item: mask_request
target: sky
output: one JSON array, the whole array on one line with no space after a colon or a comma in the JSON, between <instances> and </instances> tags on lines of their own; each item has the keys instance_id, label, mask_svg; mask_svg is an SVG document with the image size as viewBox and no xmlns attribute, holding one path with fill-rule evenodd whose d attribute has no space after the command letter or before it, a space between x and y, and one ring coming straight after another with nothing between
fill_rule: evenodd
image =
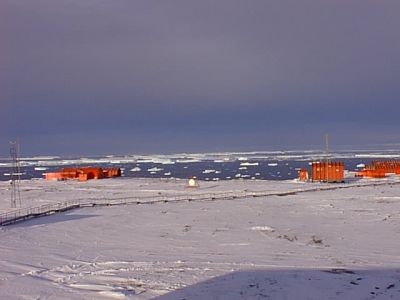
<instances>
[{"instance_id":1,"label":"sky","mask_svg":"<svg viewBox=\"0 0 400 300\"><path fill-rule=\"evenodd\" d=\"M328 133L332 149L350 147L358 149L400 144L400 0L342 0L328 1L312 0L201 0L138 1L124 0L0 0L0 156L8 156L10 140L20 139L22 155L76 155L270 150L323 149L323 134Z\"/></svg>"}]
</instances>

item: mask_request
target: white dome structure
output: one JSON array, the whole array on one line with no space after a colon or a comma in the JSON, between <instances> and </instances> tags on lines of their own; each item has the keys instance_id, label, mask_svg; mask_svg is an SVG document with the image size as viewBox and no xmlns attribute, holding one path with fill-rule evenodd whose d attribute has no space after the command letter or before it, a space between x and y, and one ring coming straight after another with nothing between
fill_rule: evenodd
<instances>
[{"instance_id":1,"label":"white dome structure","mask_svg":"<svg viewBox=\"0 0 400 300\"><path fill-rule=\"evenodd\" d=\"M199 185L196 177L192 177L190 178L189 178L187 187L194 188L199 187Z\"/></svg>"}]
</instances>

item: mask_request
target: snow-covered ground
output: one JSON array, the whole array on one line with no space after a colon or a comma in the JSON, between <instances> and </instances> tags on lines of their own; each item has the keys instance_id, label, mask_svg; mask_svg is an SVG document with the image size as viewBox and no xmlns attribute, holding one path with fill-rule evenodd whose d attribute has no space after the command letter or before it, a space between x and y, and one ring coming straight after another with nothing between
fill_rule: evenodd
<instances>
[{"instance_id":1,"label":"snow-covered ground","mask_svg":"<svg viewBox=\"0 0 400 300\"><path fill-rule=\"evenodd\" d=\"M300 183L293 181L239 181L200 182L200 188L187 188L185 180L139 179L116 179L82 182L51 182L35 180L21 182L22 206L33 206L75 199L137 199L141 202L148 202L158 197L168 197L233 193L240 195L253 192L264 192L270 196L229 199L216 199L212 201L188 201L105 207L81 208L0 228L0 299L7 299L231 299L400 299L400 180L394 177L384 180L364 180L341 184ZM0 182L0 212L10 211L10 194L8 182ZM332 187L340 188L332 190L317 190Z\"/></svg>"}]
</instances>

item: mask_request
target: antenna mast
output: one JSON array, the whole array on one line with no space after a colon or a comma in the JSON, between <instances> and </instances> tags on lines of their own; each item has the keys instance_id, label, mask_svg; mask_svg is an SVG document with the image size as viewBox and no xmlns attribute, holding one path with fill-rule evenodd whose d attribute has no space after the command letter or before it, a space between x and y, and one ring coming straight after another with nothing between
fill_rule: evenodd
<instances>
[{"instance_id":1,"label":"antenna mast","mask_svg":"<svg viewBox=\"0 0 400 300\"><path fill-rule=\"evenodd\" d=\"M12 142L10 142L10 154L12 162L11 178L10 182L11 186L11 208L16 208L18 204L20 207L21 205L20 188L19 189L20 181L21 170L20 165L20 149L19 140Z\"/></svg>"},{"instance_id":2,"label":"antenna mast","mask_svg":"<svg viewBox=\"0 0 400 300\"><path fill-rule=\"evenodd\" d=\"M326 156L328 161L329 153L329 136L326 132L325 137L325 143L326 149L325 149L326 151Z\"/></svg>"},{"instance_id":3,"label":"antenna mast","mask_svg":"<svg viewBox=\"0 0 400 300\"><path fill-rule=\"evenodd\" d=\"M329 182L329 137L327 132L325 135L325 144L326 150L325 148L326 154L325 152L326 157L325 162L325 172L326 182Z\"/></svg>"}]
</instances>

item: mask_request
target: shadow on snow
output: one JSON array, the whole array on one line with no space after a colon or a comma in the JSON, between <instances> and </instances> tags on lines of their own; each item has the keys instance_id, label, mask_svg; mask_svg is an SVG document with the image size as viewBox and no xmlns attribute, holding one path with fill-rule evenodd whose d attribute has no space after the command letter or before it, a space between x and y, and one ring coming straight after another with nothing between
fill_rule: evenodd
<instances>
[{"instance_id":1,"label":"shadow on snow","mask_svg":"<svg viewBox=\"0 0 400 300\"><path fill-rule=\"evenodd\" d=\"M340 268L336 269L317 270L291 269L263 270L239 271L230 273L201 282L181 289L176 290L152 299L154 300L191 300L214 299L224 300L247 299L350 299L400 299L400 269L376 269L352 270Z\"/></svg>"},{"instance_id":2,"label":"shadow on snow","mask_svg":"<svg viewBox=\"0 0 400 300\"><path fill-rule=\"evenodd\" d=\"M28 227L40 225L53 224L63 222L73 221L83 219L95 217L97 217L97 215L76 214L66 213L68 212L64 212L62 213L57 213L44 217L35 218L22 222L11 225L9 226L14 228L19 227Z\"/></svg>"}]
</instances>

